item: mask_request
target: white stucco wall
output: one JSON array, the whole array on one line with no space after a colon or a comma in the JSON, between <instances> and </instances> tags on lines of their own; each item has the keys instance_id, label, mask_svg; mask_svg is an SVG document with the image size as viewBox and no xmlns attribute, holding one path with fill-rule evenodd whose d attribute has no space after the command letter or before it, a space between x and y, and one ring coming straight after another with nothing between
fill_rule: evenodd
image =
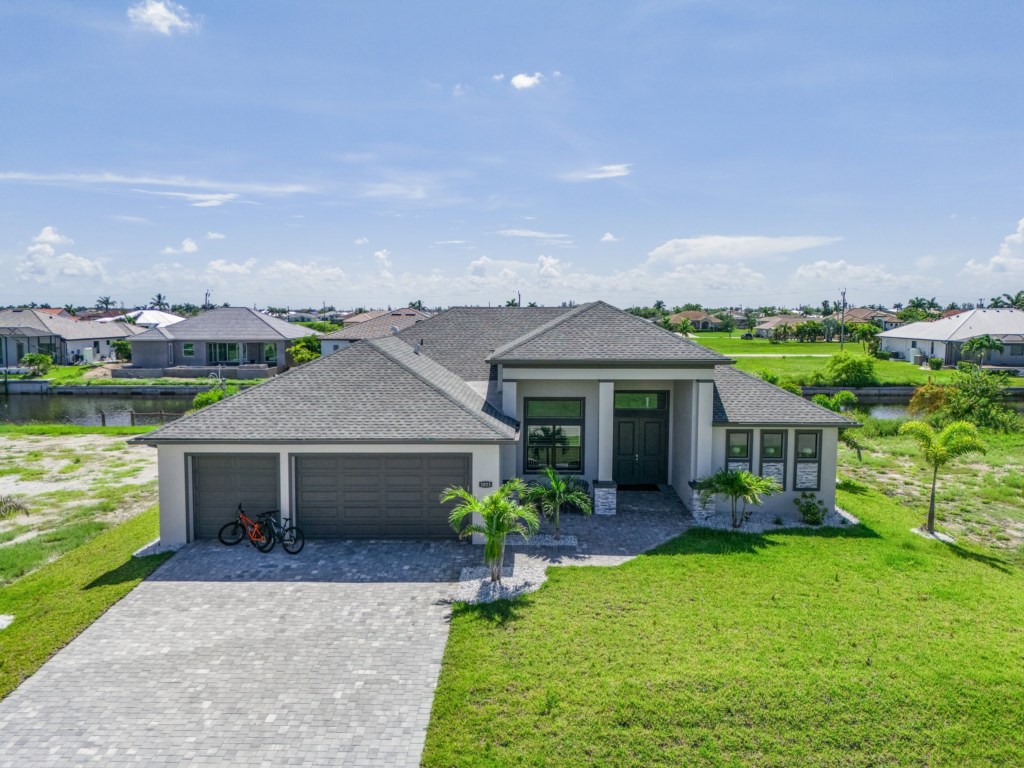
<instances>
[{"instance_id":1,"label":"white stucco wall","mask_svg":"<svg viewBox=\"0 0 1024 768\"><path fill-rule=\"evenodd\" d=\"M800 497L801 491L794 490L795 444L795 431L821 431L820 489L812 492L830 506L835 506L835 491L837 464L838 429L834 427L818 428L809 426L786 428L786 444L785 491L765 499L761 508L770 512L780 511L793 512L793 500ZM779 431L784 428L769 426L760 427L754 426L713 426L712 472L724 467L726 462L726 432L733 430L752 430L752 471L756 474L760 472L760 434L762 430ZM728 499L718 497L714 508L719 512L730 512L731 505Z\"/></svg>"},{"instance_id":2,"label":"white stucco wall","mask_svg":"<svg viewBox=\"0 0 1024 768\"><path fill-rule=\"evenodd\" d=\"M276 453L280 455L280 481L281 497L278 504L283 518L291 516L294 504L294 488L292 482L292 457L298 454L460 453L472 455L472 491L477 497L482 498L500 485L501 480L498 444L438 444L405 443L401 444L285 444L279 445L257 444L222 444L158 445L158 458L161 543L166 546L176 546L187 543L188 520L191 513L191 484L188 475L188 457L193 454L232 453ZM481 488L480 482L491 482L492 488Z\"/></svg>"}]
</instances>

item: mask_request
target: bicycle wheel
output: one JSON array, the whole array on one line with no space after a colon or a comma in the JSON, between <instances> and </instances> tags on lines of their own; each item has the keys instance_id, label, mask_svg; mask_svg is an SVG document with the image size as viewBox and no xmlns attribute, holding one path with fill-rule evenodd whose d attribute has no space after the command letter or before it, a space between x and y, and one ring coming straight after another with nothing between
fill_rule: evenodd
<instances>
[{"instance_id":1,"label":"bicycle wheel","mask_svg":"<svg viewBox=\"0 0 1024 768\"><path fill-rule=\"evenodd\" d=\"M269 553L275 546L277 537L274 528L268 523L260 523L258 527L259 534L262 534L262 540L254 540L252 544L262 553Z\"/></svg>"},{"instance_id":2,"label":"bicycle wheel","mask_svg":"<svg viewBox=\"0 0 1024 768\"><path fill-rule=\"evenodd\" d=\"M299 528L293 527L289 527L282 532L281 540L284 550L288 553L294 555L299 553L304 548L304 536Z\"/></svg>"},{"instance_id":3,"label":"bicycle wheel","mask_svg":"<svg viewBox=\"0 0 1024 768\"><path fill-rule=\"evenodd\" d=\"M236 545L242 541L245 536L245 532L244 528L240 522L236 520L228 523L221 528L218 534L218 538L221 543L228 546Z\"/></svg>"}]
</instances>

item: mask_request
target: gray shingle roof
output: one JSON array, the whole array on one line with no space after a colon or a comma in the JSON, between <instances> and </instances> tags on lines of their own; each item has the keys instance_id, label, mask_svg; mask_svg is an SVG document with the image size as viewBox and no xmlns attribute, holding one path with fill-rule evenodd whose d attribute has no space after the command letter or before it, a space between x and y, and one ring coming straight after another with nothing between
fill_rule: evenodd
<instances>
[{"instance_id":1,"label":"gray shingle roof","mask_svg":"<svg viewBox=\"0 0 1024 768\"><path fill-rule=\"evenodd\" d=\"M133 338L133 341L158 341L162 340L264 342L296 339L311 335L319 335L311 329L268 316L246 307L225 307L214 309L170 326L152 329Z\"/></svg>"},{"instance_id":2,"label":"gray shingle roof","mask_svg":"<svg viewBox=\"0 0 1024 768\"><path fill-rule=\"evenodd\" d=\"M129 324L116 322L106 323L61 317L31 309L9 309L0 311L0 333L6 328L19 335L36 335L36 331L43 331L43 335L58 336L66 340L127 338L131 338L137 333L141 334L143 329Z\"/></svg>"},{"instance_id":3,"label":"gray shingle roof","mask_svg":"<svg viewBox=\"0 0 1024 768\"><path fill-rule=\"evenodd\" d=\"M488 356L498 347L569 311L560 307L458 307L446 310L401 332L398 337L411 344L424 341L422 352L466 381L486 381L492 378L492 367L487 361Z\"/></svg>"},{"instance_id":4,"label":"gray shingle roof","mask_svg":"<svg viewBox=\"0 0 1024 768\"><path fill-rule=\"evenodd\" d=\"M650 322L599 301L577 307L495 350L490 359L491 363L518 364L564 362L576 364L589 363L604 365L651 363L666 365L686 365L711 366L731 362L728 358L707 348L682 338Z\"/></svg>"},{"instance_id":5,"label":"gray shingle roof","mask_svg":"<svg viewBox=\"0 0 1024 768\"><path fill-rule=\"evenodd\" d=\"M392 333L392 328L396 327L400 330L407 328L429 317L426 313L410 308L405 308L392 311L371 319L341 328L322 337L323 340L355 340L386 337Z\"/></svg>"},{"instance_id":6,"label":"gray shingle roof","mask_svg":"<svg viewBox=\"0 0 1024 768\"><path fill-rule=\"evenodd\" d=\"M496 412L461 379L395 337L357 342L348 348L289 371L266 382L136 439L140 443L180 442L296 442L319 443L362 442L501 442L516 440L518 423Z\"/></svg>"},{"instance_id":7,"label":"gray shingle roof","mask_svg":"<svg viewBox=\"0 0 1024 768\"><path fill-rule=\"evenodd\" d=\"M857 421L831 411L754 376L742 372L731 366L719 366L714 372L713 424L763 424L849 427L857 425Z\"/></svg>"}]
</instances>

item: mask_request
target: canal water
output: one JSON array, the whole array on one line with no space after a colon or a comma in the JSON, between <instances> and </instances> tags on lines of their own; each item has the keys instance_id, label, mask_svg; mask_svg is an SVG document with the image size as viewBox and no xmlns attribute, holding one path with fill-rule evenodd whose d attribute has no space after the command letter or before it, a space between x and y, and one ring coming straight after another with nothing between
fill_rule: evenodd
<instances>
[{"instance_id":1,"label":"canal water","mask_svg":"<svg viewBox=\"0 0 1024 768\"><path fill-rule=\"evenodd\" d=\"M105 423L109 426L126 426L131 424L133 410L136 425L152 425L173 420L191 408L192 396L170 396L154 397L119 395L0 394L0 424L23 424L36 422L73 424L87 426L97 426Z\"/></svg>"}]
</instances>

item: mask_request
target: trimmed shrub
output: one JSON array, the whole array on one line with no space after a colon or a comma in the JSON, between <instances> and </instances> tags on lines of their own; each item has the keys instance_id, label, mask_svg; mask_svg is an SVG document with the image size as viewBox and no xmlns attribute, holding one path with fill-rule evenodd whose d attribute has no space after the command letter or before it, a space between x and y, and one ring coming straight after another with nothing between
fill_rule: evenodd
<instances>
[{"instance_id":1,"label":"trimmed shrub","mask_svg":"<svg viewBox=\"0 0 1024 768\"><path fill-rule=\"evenodd\" d=\"M936 371L941 369L944 361L940 358L934 357L930 357L928 360L928 365L930 369Z\"/></svg>"},{"instance_id":2,"label":"trimmed shrub","mask_svg":"<svg viewBox=\"0 0 1024 768\"><path fill-rule=\"evenodd\" d=\"M825 367L825 376L832 386L855 387L871 386L879 383L875 371L875 363L873 358L863 354L854 354L847 352L842 352L830 358Z\"/></svg>"}]
</instances>

